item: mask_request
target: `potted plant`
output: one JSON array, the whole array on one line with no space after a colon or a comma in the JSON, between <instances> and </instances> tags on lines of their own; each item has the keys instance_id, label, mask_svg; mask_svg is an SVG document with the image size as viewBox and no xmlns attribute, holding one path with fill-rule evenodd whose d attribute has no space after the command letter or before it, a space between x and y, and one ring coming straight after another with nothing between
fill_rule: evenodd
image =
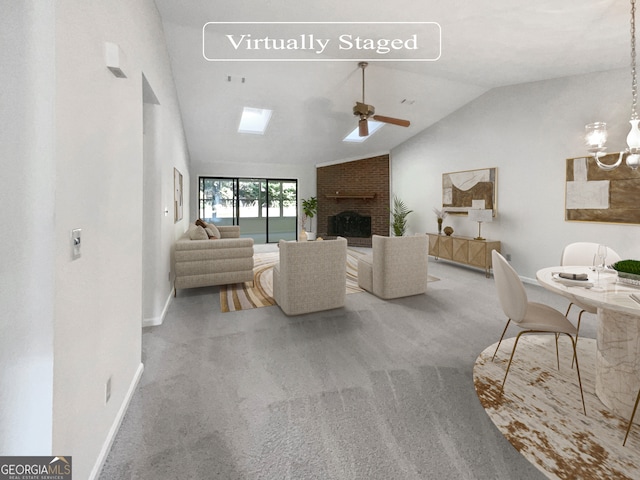
<instances>
[{"instance_id":1,"label":"potted plant","mask_svg":"<svg viewBox=\"0 0 640 480\"><path fill-rule=\"evenodd\" d=\"M406 218L408 214L412 212L405 204L405 203L396 196L394 196L392 217L393 219L391 223L395 236L401 236L405 235L407 222Z\"/></svg>"},{"instance_id":2,"label":"potted plant","mask_svg":"<svg viewBox=\"0 0 640 480\"><path fill-rule=\"evenodd\" d=\"M640 285L640 261L636 260L621 260L611 265L611 269L612 268L617 271L619 279L622 283L626 283L634 285Z\"/></svg>"},{"instance_id":3,"label":"potted plant","mask_svg":"<svg viewBox=\"0 0 640 480\"><path fill-rule=\"evenodd\" d=\"M311 232L312 228L312 221L313 217L317 214L318 204L316 197L310 197L310 198L302 200L302 208L303 212L302 225L302 231L305 231L306 220L309 219L309 231L306 232L307 240L315 240L315 235L317 234Z\"/></svg>"}]
</instances>

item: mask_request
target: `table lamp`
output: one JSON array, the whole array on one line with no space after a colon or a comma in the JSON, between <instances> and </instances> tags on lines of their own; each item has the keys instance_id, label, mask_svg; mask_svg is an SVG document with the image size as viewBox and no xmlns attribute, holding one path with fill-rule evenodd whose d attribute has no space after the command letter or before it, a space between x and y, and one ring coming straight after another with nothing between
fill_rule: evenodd
<instances>
[{"instance_id":1,"label":"table lamp","mask_svg":"<svg viewBox=\"0 0 640 480\"><path fill-rule=\"evenodd\" d=\"M474 240L485 240L481 235L481 224L484 222L492 222L493 216L493 211L490 209L469 209L468 214L469 220L478 222L478 235Z\"/></svg>"}]
</instances>

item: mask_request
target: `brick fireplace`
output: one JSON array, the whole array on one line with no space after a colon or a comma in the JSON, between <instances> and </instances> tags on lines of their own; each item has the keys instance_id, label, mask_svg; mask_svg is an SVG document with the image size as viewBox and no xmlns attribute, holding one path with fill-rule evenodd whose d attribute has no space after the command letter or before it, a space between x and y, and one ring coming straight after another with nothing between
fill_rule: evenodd
<instances>
[{"instance_id":1,"label":"brick fireplace","mask_svg":"<svg viewBox=\"0 0 640 480\"><path fill-rule=\"evenodd\" d=\"M335 236L336 226L342 228L343 235L348 241L349 245L370 247L372 234L388 236L390 230L389 195L389 155L384 155L370 158L317 168L318 228L318 236ZM371 228L367 235L361 236L362 226Z\"/></svg>"}]
</instances>

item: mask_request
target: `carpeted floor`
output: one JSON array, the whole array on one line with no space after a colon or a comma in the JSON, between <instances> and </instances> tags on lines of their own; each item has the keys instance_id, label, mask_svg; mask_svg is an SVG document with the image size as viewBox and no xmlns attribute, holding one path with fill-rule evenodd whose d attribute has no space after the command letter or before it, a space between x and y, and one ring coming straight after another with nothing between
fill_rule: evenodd
<instances>
[{"instance_id":1,"label":"carpeted floor","mask_svg":"<svg viewBox=\"0 0 640 480\"><path fill-rule=\"evenodd\" d=\"M500 388L514 341L513 337L503 342L493 363L491 359L497 344L490 346L478 357L474 370L474 384L480 400L493 422L514 447L551 479L640 479L640 426L635 425L624 448L622 444L628 420L612 415L596 396L594 380L596 348L595 339L581 338L578 343L578 356L584 393L587 416L583 412L576 371L570 367L572 348L568 338L560 338L560 370L557 369L554 335L527 335L521 337L505 384L504 393L500 396Z\"/></svg>"},{"instance_id":2,"label":"carpeted floor","mask_svg":"<svg viewBox=\"0 0 640 480\"><path fill-rule=\"evenodd\" d=\"M496 342L506 322L497 299L494 282L481 271L429 259L429 273L441 279L429 284L426 294L386 302L365 292L347 295L344 308L287 318L277 306L220 313L218 288L186 289L171 301L163 325L143 329L143 362L145 368L100 476L100 480L219 479L232 480L279 479L302 480L432 480L541 480L546 476L514 448L493 423L478 400L473 381L473 369L477 358L487 346ZM525 285L530 299L566 309L567 301L538 287ZM585 315L581 327L581 338L595 338L595 318ZM628 453L640 456L640 450L633 443Z\"/></svg>"}]
</instances>

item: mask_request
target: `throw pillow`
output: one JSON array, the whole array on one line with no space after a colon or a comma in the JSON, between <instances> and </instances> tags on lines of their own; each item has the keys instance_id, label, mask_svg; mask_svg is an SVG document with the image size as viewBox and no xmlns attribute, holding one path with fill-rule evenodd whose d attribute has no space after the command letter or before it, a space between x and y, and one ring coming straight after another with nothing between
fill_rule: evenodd
<instances>
[{"instance_id":1,"label":"throw pillow","mask_svg":"<svg viewBox=\"0 0 640 480\"><path fill-rule=\"evenodd\" d=\"M197 226L201 226L202 228L206 228L208 225L203 221L199 218L195 221L195 225Z\"/></svg>"},{"instance_id":2,"label":"throw pillow","mask_svg":"<svg viewBox=\"0 0 640 480\"><path fill-rule=\"evenodd\" d=\"M196 226L196 227L189 230L189 236L191 240L207 240L208 238L207 231L206 233L205 229L200 226Z\"/></svg>"},{"instance_id":3,"label":"throw pillow","mask_svg":"<svg viewBox=\"0 0 640 480\"><path fill-rule=\"evenodd\" d=\"M214 238L218 239L222 237L221 236L219 229L213 224L206 224L206 228L210 230L212 232L208 232L209 234L209 238Z\"/></svg>"},{"instance_id":4,"label":"throw pillow","mask_svg":"<svg viewBox=\"0 0 640 480\"><path fill-rule=\"evenodd\" d=\"M218 239L218 237L216 237L215 233L210 227L206 227L205 230L207 234L209 239L212 240Z\"/></svg>"}]
</instances>

